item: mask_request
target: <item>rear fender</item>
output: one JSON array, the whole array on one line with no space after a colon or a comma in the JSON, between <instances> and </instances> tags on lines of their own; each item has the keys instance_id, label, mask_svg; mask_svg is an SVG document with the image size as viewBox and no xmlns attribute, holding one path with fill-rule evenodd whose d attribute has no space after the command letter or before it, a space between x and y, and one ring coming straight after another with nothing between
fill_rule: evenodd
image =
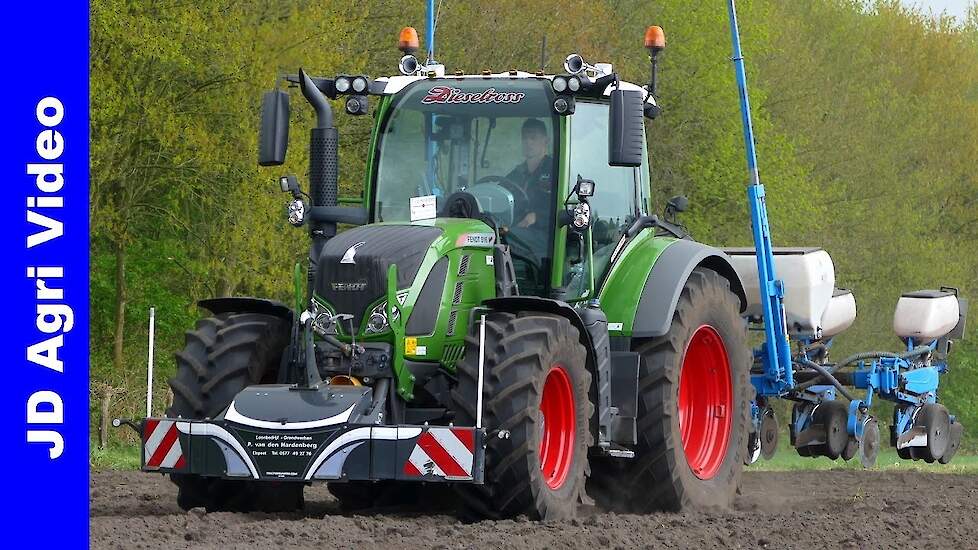
<instances>
[{"instance_id":1,"label":"rear fender","mask_svg":"<svg viewBox=\"0 0 978 550\"><path fill-rule=\"evenodd\" d=\"M697 268L709 268L729 281L731 290L740 300L740 312L746 311L747 302L743 284L733 267L727 255L719 249L689 240L678 240L663 251L654 264L647 279L635 313L632 333L632 337L655 337L667 334L670 328L675 310L686 282L693 270Z\"/></svg>"},{"instance_id":2,"label":"rear fender","mask_svg":"<svg viewBox=\"0 0 978 550\"><path fill-rule=\"evenodd\" d=\"M660 237L640 237L627 246L621 257L613 267L600 293L601 304L609 318L609 330L613 336L636 337L657 337L668 333L682 290L692 271L697 268L709 268L729 281L731 290L738 296L742 313L746 308L746 297L742 282L731 264L727 255L719 249L689 240L679 240Z\"/></svg>"}]
</instances>

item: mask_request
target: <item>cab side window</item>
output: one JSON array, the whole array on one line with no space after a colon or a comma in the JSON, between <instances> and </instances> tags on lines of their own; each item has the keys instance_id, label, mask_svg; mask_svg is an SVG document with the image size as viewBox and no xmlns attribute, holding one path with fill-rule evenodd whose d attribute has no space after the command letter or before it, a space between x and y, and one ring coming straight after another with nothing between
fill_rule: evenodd
<instances>
[{"instance_id":1,"label":"cab side window","mask_svg":"<svg viewBox=\"0 0 978 550\"><path fill-rule=\"evenodd\" d=\"M577 101L575 114L570 117L570 182L572 186L579 176L595 181L595 194L589 201L592 208L592 226L593 268L596 281L601 279L608 264L610 256L621 237L635 219L646 212L648 191L640 188L639 181L645 181L639 168L608 166L608 104ZM574 265L568 265L568 270L573 271Z\"/></svg>"}]
</instances>

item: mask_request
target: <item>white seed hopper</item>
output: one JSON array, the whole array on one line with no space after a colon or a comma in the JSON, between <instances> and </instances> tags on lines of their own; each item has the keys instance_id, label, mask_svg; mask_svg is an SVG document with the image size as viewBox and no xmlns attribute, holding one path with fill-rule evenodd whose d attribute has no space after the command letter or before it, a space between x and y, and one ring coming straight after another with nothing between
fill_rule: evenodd
<instances>
[{"instance_id":1,"label":"white seed hopper","mask_svg":"<svg viewBox=\"0 0 978 550\"><path fill-rule=\"evenodd\" d=\"M789 334L794 337L805 338L824 338L840 333L853 323L856 314L855 299L850 291L836 291L833 262L827 252L819 248L774 248L776 276L783 281L785 290L784 305ZM733 266L743 281L748 303L747 314L753 317L761 317L762 313L755 252L753 248L729 248L724 251L730 255Z\"/></svg>"}]
</instances>

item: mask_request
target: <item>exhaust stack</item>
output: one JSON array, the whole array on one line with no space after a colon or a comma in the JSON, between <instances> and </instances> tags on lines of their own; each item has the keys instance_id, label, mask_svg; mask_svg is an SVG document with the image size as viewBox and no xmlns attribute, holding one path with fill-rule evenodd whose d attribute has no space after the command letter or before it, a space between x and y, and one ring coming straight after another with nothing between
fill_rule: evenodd
<instances>
[{"instance_id":1,"label":"exhaust stack","mask_svg":"<svg viewBox=\"0 0 978 550\"><path fill-rule=\"evenodd\" d=\"M325 96L308 75L300 68L300 87L303 95L317 113L317 126L311 129L309 150L310 156L310 188L313 206L333 207L337 206L338 184L338 132L333 123L333 116L331 107ZM330 237L335 235L335 224L323 223L319 226L331 225L331 231L325 236Z\"/></svg>"}]
</instances>

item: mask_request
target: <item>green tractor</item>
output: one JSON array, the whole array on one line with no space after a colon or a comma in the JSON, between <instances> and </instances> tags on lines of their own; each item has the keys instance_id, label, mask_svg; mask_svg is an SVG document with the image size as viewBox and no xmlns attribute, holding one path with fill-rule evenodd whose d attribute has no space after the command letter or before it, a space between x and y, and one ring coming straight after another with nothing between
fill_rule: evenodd
<instances>
[{"instance_id":1,"label":"green tractor","mask_svg":"<svg viewBox=\"0 0 978 550\"><path fill-rule=\"evenodd\" d=\"M303 486L323 480L345 507L371 506L451 489L465 518L567 518L584 502L634 512L729 505L738 489L751 421L751 353L747 343L744 287L725 252L694 241L676 218L686 200L671 200L662 219L653 213L644 120L656 117L655 60L664 43L660 28L652 26L646 37L653 69L645 87L622 81L610 64L588 64L577 53L567 57L564 74L519 72L446 75L443 65L414 58L418 37L410 27L402 33L400 75L391 77L286 75L283 80L299 88L318 116L311 131L308 192L293 175L280 178L282 190L291 194L289 222L308 228L311 242L307 275L296 265L294 305L243 296L201 301L210 314L188 333L171 386L174 398L164 417L141 420L143 470L171 474L183 508L288 510L303 506ZM362 198L338 198L337 132L330 103L337 99L349 117L365 114L373 102L374 124ZM259 157L263 167L284 163L288 141L289 94L278 86L263 101Z\"/></svg>"}]
</instances>

